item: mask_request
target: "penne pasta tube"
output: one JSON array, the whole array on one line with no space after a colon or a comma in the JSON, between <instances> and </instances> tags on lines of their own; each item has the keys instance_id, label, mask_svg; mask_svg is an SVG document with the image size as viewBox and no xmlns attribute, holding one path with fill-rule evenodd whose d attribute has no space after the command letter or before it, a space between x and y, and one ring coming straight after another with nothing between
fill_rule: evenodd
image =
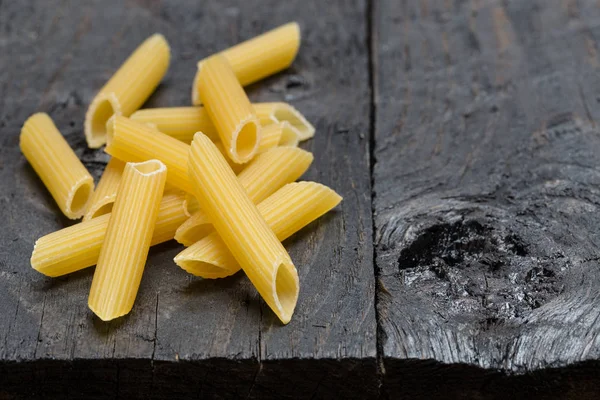
<instances>
[{"instance_id":1,"label":"penne pasta tube","mask_svg":"<svg viewBox=\"0 0 600 400\"><path fill-rule=\"evenodd\" d=\"M137 111L131 115L130 119L149 125L154 124L155 128L164 133L188 144L192 141L194 134L199 131L203 132L214 142L220 141L217 131L204 107L169 107L165 108L144 109ZM296 145L301 135L306 140L314 135L315 129L297 110L287 103L277 102L273 103L252 103L260 123L264 128L268 125L285 122L290 123L283 131L279 146ZM291 134L295 132L295 137Z\"/></svg>"},{"instance_id":2,"label":"penne pasta tube","mask_svg":"<svg viewBox=\"0 0 600 400\"><path fill-rule=\"evenodd\" d=\"M196 132L202 132L215 142L219 140L219 137L215 127L203 107L171 107L167 108L156 108L139 110L133 113L130 117L132 120L143 123L151 123L155 124L158 130L187 144L191 143L193 136Z\"/></svg>"},{"instance_id":3,"label":"penne pasta tube","mask_svg":"<svg viewBox=\"0 0 600 400\"><path fill-rule=\"evenodd\" d=\"M88 146L92 148L98 148L106 143L106 124L110 117L117 115L129 116L142 105L156 88L167 71L170 60L170 49L165 37L159 34L154 34L140 45L121 66L99 92L91 103L85 116L84 129Z\"/></svg>"},{"instance_id":4,"label":"penne pasta tube","mask_svg":"<svg viewBox=\"0 0 600 400\"><path fill-rule=\"evenodd\" d=\"M110 214L105 214L89 220L82 222L46 235L36 241L31 259L31 264L34 269L43 274L52 277L61 276L96 265L105 236L108 225ZM162 197L152 238L151 245L155 245L173 239L177 229L187 218L183 210L183 201L186 195L182 192L168 192Z\"/></svg>"},{"instance_id":5,"label":"penne pasta tube","mask_svg":"<svg viewBox=\"0 0 600 400\"><path fill-rule=\"evenodd\" d=\"M111 212L113 204L116 198L116 195L119 185L125 164L124 162L116 158L111 158L106 167L100 179L92 197L83 219L85 221Z\"/></svg>"},{"instance_id":6,"label":"penne pasta tube","mask_svg":"<svg viewBox=\"0 0 600 400\"><path fill-rule=\"evenodd\" d=\"M24 124L20 134L20 148L26 158L51 194L64 215L71 219L77 219L83 215L92 195L94 187L93 178L70 147L49 116L44 113L37 113L28 118Z\"/></svg>"},{"instance_id":7,"label":"penne pasta tube","mask_svg":"<svg viewBox=\"0 0 600 400\"><path fill-rule=\"evenodd\" d=\"M295 21L279 27L225 50L220 53L227 59L241 85L245 86L250 84L289 67L297 55L300 44L300 31L299 26ZM198 62L198 71L194 80L192 91L192 104L197 105L202 103L197 90L197 82L203 68L204 60Z\"/></svg>"},{"instance_id":8,"label":"penne pasta tube","mask_svg":"<svg viewBox=\"0 0 600 400\"><path fill-rule=\"evenodd\" d=\"M283 121L278 124L282 126L282 131L278 145L278 146L291 147L297 147L299 143L298 132L293 128L289 122Z\"/></svg>"},{"instance_id":9,"label":"penne pasta tube","mask_svg":"<svg viewBox=\"0 0 600 400\"><path fill-rule=\"evenodd\" d=\"M107 144L105 151L112 156L126 162L139 162L156 159L164 163L168 167L167 181L170 185L190 193L191 189L187 171L187 164L189 145L175 139L143 124L122 116L114 116L107 124Z\"/></svg>"},{"instance_id":10,"label":"penne pasta tube","mask_svg":"<svg viewBox=\"0 0 600 400\"><path fill-rule=\"evenodd\" d=\"M207 112L217 131L230 159L239 164L247 162L256 154L261 138L261 127L254 110L247 96L232 70L227 60L222 55L218 54L207 59L204 63L198 82L198 91Z\"/></svg>"},{"instance_id":11,"label":"penne pasta tube","mask_svg":"<svg viewBox=\"0 0 600 400\"><path fill-rule=\"evenodd\" d=\"M233 161L229 156L222 142L218 141L215 145L219 151L224 157L230 167L234 172L236 174L240 173L248 164L238 164Z\"/></svg>"},{"instance_id":12,"label":"penne pasta tube","mask_svg":"<svg viewBox=\"0 0 600 400\"><path fill-rule=\"evenodd\" d=\"M187 193L184 200L183 204L183 208L185 213L187 217L191 217L193 214L199 210L199 205L194 195Z\"/></svg>"},{"instance_id":13,"label":"penne pasta tube","mask_svg":"<svg viewBox=\"0 0 600 400\"><path fill-rule=\"evenodd\" d=\"M160 206L166 180L167 170L164 164L155 159L140 163L128 163L125 167L114 207L108 222L105 238L100 253L92 282L88 303L89 308L104 321L111 320L129 313L133 306L141 280Z\"/></svg>"},{"instance_id":14,"label":"penne pasta tube","mask_svg":"<svg viewBox=\"0 0 600 400\"><path fill-rule=\"evenodd\" d=\"M336 192L325 186L314 182L289 183L260 203L257 207L264 219L280 241L284 240L335 207L342 199ZM237 272L240 268L219 235L213 232L177 255L174 260L176 264L191 274L210 279L227 277Z\"/></svg>"},{"instance_id":15,"label":"penne pasta tube","mask_svg":"<svg viewBox=\"0 0 600 400\"><path fill-rule=\"evenodd\" d=\"M298 273L287 252L260 214L240 183L210 139L201 133L197 133L191 145L189 161L189 171L194 190L201 209L207 213L216 231L262 297L283 323L289 323L297 301L299 290Z\"/></svg>"},{"instance_id":16,"label":"penne pasta tube","mask_svg":"<svg viewBox=\"0 0 600 400\"><path fill-rule=\"evenodd\" d=\"M254 103L253 105L257 116L262 125L266 125L270 123L277 123L286 121L290 124L292 129L296 131L299 141L303 141L313 137L315 133L315 129L301 113L289 104L282 102L274 102L270 103Z\"/></svg>"},{"instance_id":17,"label":"penne pasta tube","mask_svg":"<svg viewBox=\"0 0 600 400\"><path fill-rule=\"evenodd\" d=\"M261 140L258 147L257 154L262 153L272 148L277 147L281 139L282 135L283 128L282 124L271 124L266 126L262 127L261 134Z\"/></svg>"},{"instance_id":18,"label":"penne pasta tube","mask_svg":"<svg viewBox=\"0 0 600 400\"><path fill-rule=\"evenodd\" d=\"M253 203L259 203L286 184L297 180L308 168L314 159L311 153L298 148L278 147L257 156L238 176L238 180ZM213 229L208 218L204 212L200 211L196 200L187 195L185 206L191 208L191 217L178 228L175 237L178 242L188 246L198 241Z\"/></svg>"}]
</instances>

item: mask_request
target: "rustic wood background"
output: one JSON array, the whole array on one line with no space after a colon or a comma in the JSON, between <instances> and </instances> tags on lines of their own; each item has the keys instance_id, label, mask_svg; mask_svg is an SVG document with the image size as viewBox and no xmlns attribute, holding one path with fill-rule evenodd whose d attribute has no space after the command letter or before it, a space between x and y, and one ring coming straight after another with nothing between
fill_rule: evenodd
<instances>
[{"instance_id":1,"label":"rustic wood background","mask_svg":"<svg viewBox=\"0 0 600 400\"><path fill-rule=\"evenodd\" d=\"M229 1L139 0L118 1L0 0L0 271L0 399L27 398L590 398L600 394L600 133L596 121L600 116L600 0L431 0ZM285 243L299 269L302 287L296 313L290 325L281 326L242 274L215 282L192 278L171 262L181 247L172 241L152 249L134 310L128 317L109 323L100 322L86 307L93 269L56 279L45 278L30 268L29 259L36 238L72 223L64 218L17 147L22 122L33 112L47 111L88 168L98 178L108 158L101 150L87 150L83 133L83 116L92 97L134 47L155 31L163 33L172 45L172 62L167 77L145 106L187 106L196 60L293 19L301 23L303 44L291 69L248 88L252 101L290 101L316 125L317 135L302 146L315 153L315 162L304 178L328 184L345 197L337 211L310 225Z\"/></svg>"}]
</instances>

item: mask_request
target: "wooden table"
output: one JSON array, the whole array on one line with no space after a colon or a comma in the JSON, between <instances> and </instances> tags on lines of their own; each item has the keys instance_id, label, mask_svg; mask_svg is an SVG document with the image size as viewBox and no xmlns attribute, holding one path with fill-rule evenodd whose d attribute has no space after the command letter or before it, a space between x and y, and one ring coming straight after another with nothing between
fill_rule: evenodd
<instances>
[{"instance_id":1,"label":"wooden table","mask_svg":"<svg viewBox=\"0 0 600 400\"><path fill-rule=\"evenodd\" d=\"M600 117L600 3L595 0L478 0L182 1L20 1L0 0L0 306L0 398L416 398L588 397L600 392L600 132L596 122ZM189 276L171 261L181 248L174 241L152 248L136 304L129 317L103 324L86 307L93 269L56 279L45 278L30 268L29 259L36 238L69 224L19 151L18 136L24 119L36 111L47 111L90 171L98 178L108 158L101 150L87 150L82 130L85 111L93 96L138 43L154 32L164 33L173 48L169 74L144 107L189 105L196 60L290 20L298 20L303 30L300 54L289 70L247 88L253 101L288 101L299 109L316 125L317 135L302 146L315 154L315 162L305 177L331 186L345 197L337 211L310 225L285 243L300 272L301 294L292 323L282 327L242 274L226 280L204 281Z\"/></svg>"}]
</instances>

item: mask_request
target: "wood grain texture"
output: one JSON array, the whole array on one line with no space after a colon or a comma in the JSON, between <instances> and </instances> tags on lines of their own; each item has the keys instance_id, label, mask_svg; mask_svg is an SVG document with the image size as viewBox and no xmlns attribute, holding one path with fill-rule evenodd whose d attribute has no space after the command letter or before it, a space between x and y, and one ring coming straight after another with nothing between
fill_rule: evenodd
<instances>
[{"instance_id":1,"label":"wood grain texture","mask_svg":"<svg viewBox=\"0 0 600 400\"><path fill-rule=\"evenodd\" d=\"M174 393L181 397L326 398L334 393L370 396L377 392L373 257L368 140L370 103L366 1L330 1L326 13L318 1L189 2L185 1L0 1L0 138L0 216L4 223L0 239L0 398L47 396L54 397L143 397L170 398ZM283 328L242 274L216 282L197 280L176 267L171 259L182 249L174 241L152 248L133 312L129 316L109 323L100 322L85 306L93 271L89 270L56 279L44 278L29 267L29 259L35 239L68 224L18 150L18 133L23 122L32 112L47 111L86 166L97 179L109 157L100 150L87 150L83 133L83 117L91 98L135 47L154 32L164 33L172 47L172 61L169 73L145 107L187 106L196 60L290 20L298 20L304 33L301 53L291 69L248 88L252 101L288 101L304 113L317 127L317 136L303 147L315 153L315 162L305 177L329 185L345 197L337 211L314 223L285 243L300 273L301 291L296 313L291 323ZM22 384L25 376L34 376L35 384Z\"/></svg>"},{"instance_id":2,"label":"wood grain texture","mask_svg":"<svg viewBox=\"0 0 600 400\"><path fill-rule=\"evenodd\" d=\"M436 0L374 2L373 48L375 96L374 205L379 340L385 372L384 385L386 394L499 398L518 387L520 396L574 397L599 393L600 387L594 382L600 357L600 213L600 137L597 122L600 83L598 57L600 6L597 1ZM530 374L524 379L488 375L485 370ZM565 368L583 362L582 367ZM428 388L423 382L437 382Z\"/></svg>"},{"instance_id":3,"label":"wood grain texture","mask_svg":"<svg viewBox=\"0 0 600 400\"><path fill-rule=\"evenodd\" d=\"M0 398L492 398L596 398L600 393L600 224L596 216L600 202L599 76L600 4L597 0L358 0L262 2L110 1L5 1L0 1L0 151L0 215L4 223L0 237ZM68 223L18 151L18 133L23 121L34 111L48 111L79 156L98 179L108 158L102 151L86 150L82 124L87 103L134 47L155 31L165 34L173 47L173 62L168 75L146 106L187 106L196 60L292 19L300 21L304 38L299 57L289 70L247 88L252 101L289 101L315 123L318 135L303 146L315 153L315 163L305 177L329 185L345 197L341 207L288 240L286 246L299 269L302 286L297 311L290 325L282 328L242 275L213 283L188 276L171 263L181 247L171 241L152 249L135 308L129 317L106 324L94 318L85 306L92 270L57 279L42 278L27 266L34 239Z\"/></svg>"}]
</instances>

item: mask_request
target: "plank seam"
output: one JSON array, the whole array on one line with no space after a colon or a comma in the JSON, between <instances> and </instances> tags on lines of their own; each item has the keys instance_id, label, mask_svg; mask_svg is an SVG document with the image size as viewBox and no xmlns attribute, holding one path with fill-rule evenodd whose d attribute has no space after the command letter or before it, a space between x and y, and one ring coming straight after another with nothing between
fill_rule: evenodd
<instances>
[{"instance_id":1,"label":"plank seam","mask_svg":"<svg viewBox=\"0 0 600 400\"><path fill-rule=\"evenodd\" d=\"M377 66L376 44L377 36L375 29L375 20L376 4L374 0L367 0L366 7L366 35L368 59L368 68L370 96L369 121L369 139L368 143L370 187L371 200L372 234L372 256L374 272L374 295L375 297L374 302L376 322L376 351L377 379L379 395L381 394L385 370L383 366L383 356L381 336L380 317L378 311L378 291L379 273L377 265L375 212L374 167L376 162L375 153L375 141L376 119L377 106L376 102L377 96L376 74Z\"/></svg>"}]
</instances>

